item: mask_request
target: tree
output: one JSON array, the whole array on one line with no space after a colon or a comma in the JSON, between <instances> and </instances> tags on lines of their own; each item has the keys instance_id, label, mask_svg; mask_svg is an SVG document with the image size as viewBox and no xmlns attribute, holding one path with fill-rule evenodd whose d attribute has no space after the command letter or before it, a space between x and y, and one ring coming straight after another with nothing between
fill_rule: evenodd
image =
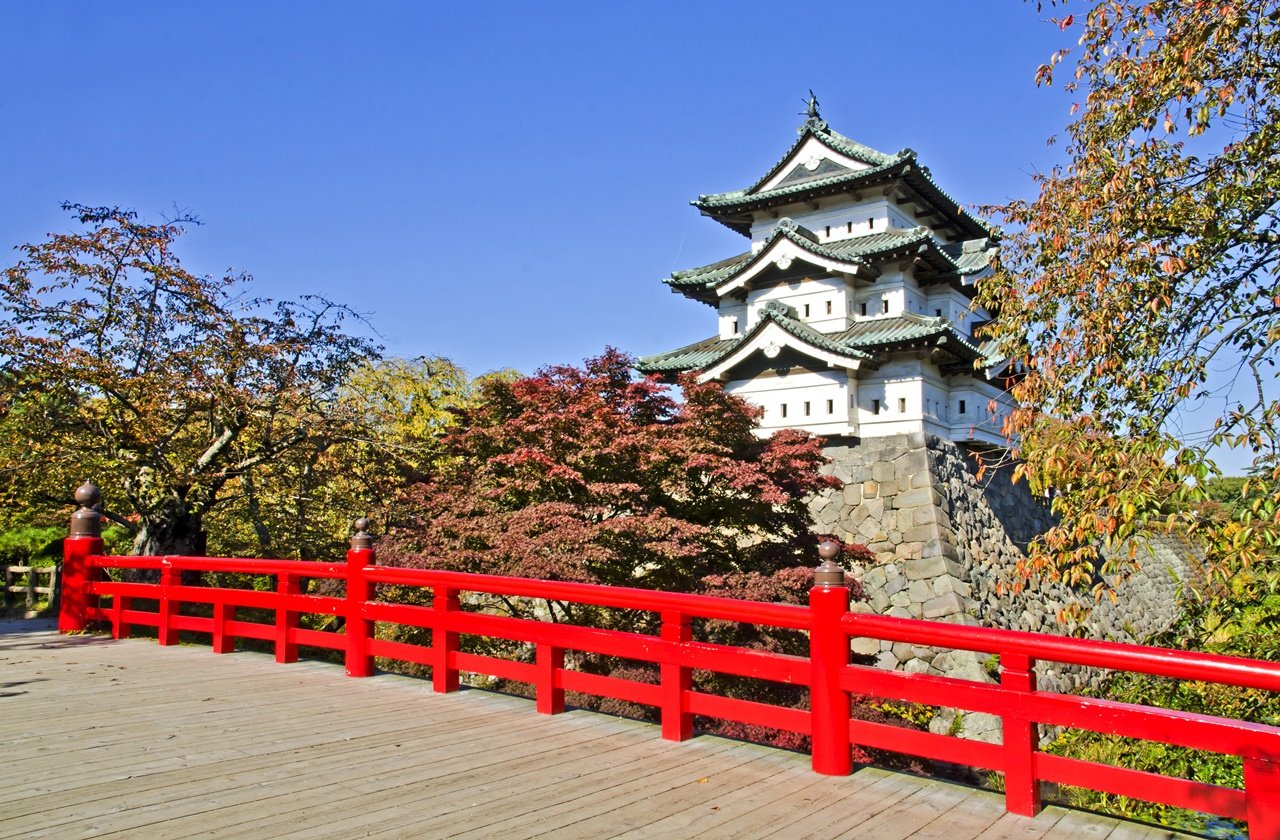
<instances>
[{"instance_id":1,"label":"tree","mask_svg":"<svg viewBox=\"0 0 1280 840\"><path fill-rule=\"evenodd\" d=\"M818 440L804 433L783 430L766 439L755 435L758 411L714 384L682 379L683 403L673 398L667 385L633 375L633 359L610 348L581 367L551 366L521 380L492 379L482 383L477 405L461 412L458 429L446 437L436 471L408 491L403 518L380 545L380 563L646 588L795 603L804 601L812 583L818 539L810 533L805 496L839 482L818 472L825 460ZM484 607L513 614L637 632L655 632L656 616L561 603L534 604L516 599L498 599ZM708 640L804 654L807 642L802 633L708 622L699 630ZM802 704L804 692L800 687L698 673L700 689L784 704ZM580 654L574 667L640 681L655 681L656 671L625 660ZM717 731L794 747L802 738L724 723ZM528 655L527 649L469 638L468 644L508 656ZM599 705L609 712L644 714L642 709L609 701ZM866 548L849 546L846 550L865 560L872 559Z\"/></svg>"},{"instance_id":2,"label":"tree","mask_svg":"<svg viewBox=\"0 0 1280 840\"><path fill-rule=\"evenodd\" d=\"M127 210L66 205L81 225L78 230L17 247L22 257L0 275L0 388L0 425L18 436L0 449L0 479L9 497L42 494L62 502L77 482L91 476L136 519L135 553L203 553L205 516L236 493L252 493L245 481L257 470L305 448L320 452L351 435L350 417L338 400L340 386L355 368L376 356L376 347L342 329L351 310L315 296L282 303L248 296L248 275L198 276L183 268L174 250L175 241L195 219L185 217L158 224L144 223Z\"/></svg>"},{"instance_id":3,"label":"tree","mask_svg":"<svg viewBox=\"0 0 1280 840\"><path fill-rule=\"evenodd\" d=\"M1078 49L1058 52L1037 74L1048 86L1075 60L1066 88L1077 96L1062 165L1038 176L1039 197L1000 208L1008 225L996 275L982 285L981 302L1000 314L987 330L1024 374L1013 391L1021 406L1010 418L1006 430L1019 441L1020 471L1037 491L1052 491L1060 524L1033 546L1026 571L1065 575L1076 582L1093 580L1099 545L1115 548L1157 526L1179 526L1203 535L1214 570L1238 569L1275 555L1280 535L1280 411L1274 371L1280 334L1280 235L1276 207L1280 187L1280 9L1275 2L1157 2L1099 2L1081 19L1069 14L1056 21L1063 30L1080 33ZM1207 484L1216 474L1209 452L1215 446L1243 447L1253 458L1239 517L1206 514ZM1204 436L1184 435L1179 427L1192 408L1215 416ZM1142 555L1112 550L1101 571L1123 575Z\"/></svg>"},{"instance_id":4,"label":"tree","mask_svg":"<svg viewBox=\"0 0 1280 840\"><path fill-rule=\"evenodd\" d=\"M754 435L757 411L714 385L683 380L684 403L674 400L665 384L632 376L632 359L613 349L579 367L549 367L526 379L485 381L478 406L463 412L462 428L447 438L437 473L412 488L407 513L383 551L389 562L558 580L697 591L711 575L753 575L782 580L815 562L804 496L835 483L817 471L824 460L816 438L787 430L764 440Z\"/></svg>"}]
</instances>

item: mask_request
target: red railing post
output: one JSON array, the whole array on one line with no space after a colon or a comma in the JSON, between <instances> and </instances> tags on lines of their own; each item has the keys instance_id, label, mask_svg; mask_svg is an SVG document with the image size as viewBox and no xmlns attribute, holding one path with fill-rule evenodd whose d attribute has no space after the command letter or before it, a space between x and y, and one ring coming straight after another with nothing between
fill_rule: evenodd
<instances>
[{"instance_id":1,"label":"red railing post","mask_svg":"<svg viewBox=\"0 0 1280 840\"><path fill-rule=\"evenodd\" d=\"M1039 743L1038 723L1024 717L1019 711L1023 706L1015 695L1010 700L1002 716L1004 768L1006 795L1006 810L1011 813L1034 817L1042 808L1039 781L1035 772L1035 756ZM1009 692L1028 693L1036 691L1036 678L1033 659L1026 655L1003 652L1000 656L1001 687Z\"/></svg>"},{"instance_id":2,"label":"red railing post","mask_svg":"<svg viewBox=\"0 0 1280 840\"><path fill-rule=\"evenodd\" d=\"M300 612L288 609L288 602L292 596L301 594L301 582L299 578L289 573L280 573L277 577L277 594L279 599L276 614L275 660L280 663L292 663L298 661L299 649L293 631L298 625Z\"/></svg>"},{"instance_id":3,"label":"red railing post","mask_svg":"<svg viewBox=\"0 0 1280 840\"><path fill-rule=\"evenodd\" d=\"M347 558L346 593L346 639L345 662L347 676L355 677L369 677L375 672L374 659L370 652L370 642L375 632L374 622L363 617L363 607L373 596L374 587L366 578L364 568L376 564L372 535L368 534L369 520L362 517L354 521L356 532L351 538Z\"/></svg>"},{"instance_id":4,"label":"red railing post","mask_svg":"<svg viewBox=\"0 0 1280 840\"><path fill-rule=\"evenodd\" d=\"M811 681L810 687L812 770L827 775L848 775L852 769L850 730L850 697L840 686L841 670L850 664L850 642L840 623L849 608L849 591L845 584L844 570L834 562L841 549L839 543L827 541L820 544L819 553L823 561L815 573L814 585L808 594L812 623L810 634Z\"/></svg>"},{"instance_id":5,"label":"red railing post","mask_svg":"<svg viewBox=\"0 0 1280 840\"><path fill-rule=\"evenodd\" d=\"M212 648L215 653L222 654L234 652L234 634L228 632L228 622L235 619L236 611L236 606L219 602L213 605L213 621Z\"/></svg>"},{"instance_id":6,"label":"red railing post","mask_svg":"<svg viewBox=\"0 0 1280 840\"><path fill-rule=\"evenodd\" d=\"M433 652L432 675L433 690L437 692L453 692L459 688L459 674L454 661L459 644L459 634L449 628L452 613L460 609L460 601L458 591L448 586L436 585L433 594L433 608L435 612L435 622L432 633L432 648Z\"/></svg>"},{"instance_id":7,"label":"red railing post","mask_svg":"<svg viewBox=\"0 0 1280 840\"><path fill-rule=\"evenodd\" d=\"M536 670L537 676L535 702L536 711L540 714L558 714L564 711L565 701L564 690L557 685L556 675L564 666L564 649L545 643L537 643L536 648Z\"/></svg>"},{"instance_id":8,"label":"red railing post","mask_svg":"<svg viewBox=\"0 0 1280 840\"><path fill-rule=\"evenodd\" d=\"M101 535L100 492L92 483L87 482L75 491L75 500L80 507L72 514L68 536L64 541L58 628L60 633L79 632L85 630L89 608L96 605L97 598L88 594L88 585L93 575L87 561L88 557L102 554L103 546Z\"/></svg>"},{"instance_id":9,"label":"red railing post","mask_svg":"<svg viewBox=\"0 0 1280 840\"><path fill-rule=\"evenodd\" d=\"M1280 840L1280 762L1256 757L1245 757L1243 763L1244 787L1247 815L1248 835L1251 840Z\"/></svg>"},{"instance_id":10,"label":"red railing post","mask_svg":"<svg viewBox=\"0 0 1280 840\"><path fill-rule=\"evenodd\" d=\"M688 697L692 687L692 669L675 662L663 661L660 666L661 714L661 732L664 739L674 741L682 741L693 737L693 716L688 710ZM662 612L661 638L665 641L680 644L686 643L692 640L691 616L678 612Z\"/></svg>"},{"instance_id":11,"label":"red railing post","mask_svg":"<svg viewBox=\"0 0 1280 840\"><path fill-rule=\"evenodd\" d=\"M174 594L173 590L181 584L181 572L172 566L172 557L165 556L161 560L161 568L159 584L157 640L160 645L169 646L178 644L180 640L180 633L174 626L173 617L180 612L180 601Z\"/></svg>"}]
</instances>

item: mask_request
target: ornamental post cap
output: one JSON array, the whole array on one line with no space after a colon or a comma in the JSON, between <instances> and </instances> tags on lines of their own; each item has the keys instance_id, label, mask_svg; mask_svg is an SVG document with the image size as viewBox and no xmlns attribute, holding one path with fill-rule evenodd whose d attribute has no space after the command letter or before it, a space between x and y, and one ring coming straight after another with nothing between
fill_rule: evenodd
<instances>
[{"instance_id":1,"label":"ornamental post cap","mask_svg":"<svg viewBox=\"0 0 1280 840\"><path fill-rule=\"evenodd\" d=\"M87 481L74 491L74 499L81 507L92 508L96 507L101 501L101 496L99 488L91 482Z\"/></svg>"},{"instance_id":2,"label":"ornamental post cap","mask_svg":"<svg viewBox=\"0 0 1280 840\"><path fill-rule=\"evenodd\" d=\"M72 515L69 528L69 537L101 537L101 531L101 495L99 487L87 481L75 490L74 498L79 507Z\"/></svg>"},{"instance_id":3,"label":"ornamental post cap","mask_svg":"<svg viewBox=\"0 0 1280 840\"><path fill-rule=\"evenodd\" d=\"M373 549L373 537L367 532L371 522L365 517L360 517L355 520L353 524L356 531L350 539L350 547L354 550Z\"/></svg>"},{"instance_id":4,"label":"ornamental post cap","mask_svg":"<svg viewBox=\"0 0 1280 840\"><path fill-rule=\"evenodd\" d=\"M842 551L842 546L838 541L828 539L821 542L818 548L818 552L822 562L815 570L814 585L822 587L845 587L845 570L834 561Z\"/></svg>"}]
</instances>

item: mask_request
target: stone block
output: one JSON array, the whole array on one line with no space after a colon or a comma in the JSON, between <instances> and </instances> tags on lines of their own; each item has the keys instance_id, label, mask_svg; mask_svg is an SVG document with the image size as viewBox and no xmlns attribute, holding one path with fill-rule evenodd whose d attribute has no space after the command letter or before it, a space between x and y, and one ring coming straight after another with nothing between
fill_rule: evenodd
<instances>
[{"instance_id":1,"label":"stone block","mask_svg":"<svg viewBox=\"0 0 1280 840\"><path fill-rule=\"evenodd\" d=\"M901 670L907 673L928 673L931 669L930 663L924 660L916 658L906 661L903 665Z\"/></svg>"},{"instance_id":2,"label":"stone block","mask_svg":"<svg viewBox=\"0 0 1280 840\"><path fill-rule=\"evenodd\" d=\"M894 530L889 530L887 535L888 537L888 542L896 546L903 541L903 535L900 531Z\"/></svg>"},{"instance_id":3,"label":"stone block","mask_svg":"<svg viewBox=\"0 0 1280 840\"><path fill-rule=\"evenodd\" d=\"M860 507L866 510L869 517L878 520L883 516L885 508L885 500L882 498L866 498Z\"/></svg>"},{"instance_id":4,"label":"stone block","mask_svg":"<svg viewBox=\"0 0 1280 840\"><path fill-rule=\"evenodd\" d=\"M860 637L854 637L851 641L851 650L855 655L864 656L877 656L881 651L879 639Z\"/></svg>"},{"instance_id":5,"label":"stone block","mask_svg":"<svg viewBox=\"0 0 1280 840\"><path fill-rule=\"evenodd\" d=\"M935 594L929 581L925 580L911 580L908 590L911 601L922 604L934 598Z\"/></svg>"},{"instance_id":6,"label":"stone block","mask_svg":"<svg viewBox=\"0 0 1280 840\"><path fill-rule=\"evenodd\" d=\"M919 542L926 542L940 538L940 533L936 525L930 524L916 525L906 530L903 534L904 541Z\"/></svg>"},{"instance_id":7,"label":"stone block","mask_svg":"<svg viewBox=\"0 0 1280 840\"><path fill-rule=\"evenodd\" d=\"M905 563L903 572L910 580L929 579L943 575L951 575L958 578L963 574L961 568L955 561L939 556L931 556Z\"/></svg>"},{"instance_id":8,"label":"stone block","mask_svg":"<svg viewBox=\"0 0 1280 840\"><path fill-rule=\"evenodd\" d=\"M891 481L895 479L894 464L882 461L872 464L871 475L872 480L883 483Z\"/></svg>"},{"instance_id":9,"label":"stone block","mask_svg":"<svg viewBox=\"0 0 1280 840\"><path fill-rule=\"evenodd\" d=\"M937 523L939 516L939 512L937 508L933 506L921 506L912 510L912 523L917 526L922 525L931 525Z\"/></svg>"},{"instance_id":10,"label":"stone block","mask_svg":"<svg viewBox=\"0 0 1280 840\"><path fill-rule=\"evenodd\" d=\"M868 570L860 576L860 580L866 590L880 589L885 586L887 579L887 575L886 570L882 567L875 567Z\"/></svg>"},{"instance_id":11,"label":"stone block","mask_svg":"<svg viewBox=\"0 0 1280 840\"><path fill-rule=\"evenodd\" d=\"M895 607L909 607L913 601L909 591L899 591L889 598L889 604Z\"/></svg>"},{"instance_id":12,"label":"stone block","mask_svg":"<svg viewBox=\"0 0 1280 840\"><path fill-rule=\"evenodd\" d=\"M923 616L930 619L937 618L963 612L965 607L964 599L954 592L923 602L922 611Z\"/></svg>"},{"instance_id":13,"label":"stone block","mask_svg":"<svg viewBox=\"0 0 1280 840\"><path fill-rule=\"evenodd\" d=\"M914 653L913 646L908 643L898 642L893 644L891 649L893 654L899 662L905 662L914 658Z\"/></svg>"},{"instance_id":14,"label":"stone block","mask_svg":"<svg viewBox=\"0 0 1280 840\"><path fill-rule=\"evenodd\" d=\"M966 599L972 596L972 586L950 575L945 575L932 580L931 588L933 596L940 596L951 593L955 593Z\"/></svg>"},{"instance_id":15,"label":"stone block","mask_svg":"<svg viewBox=\"0 0 1280 840\"><path fill-rule=\"evenodd\" d=\"M905 560L919 559L922 555L922 551L923 543L915 542L904 542L895 547L895 557Z\"/></svg>"},{"instance_id":16,"label":"stone block","mask_svg":"<svg viewBox=\"0 0 1280 840\"><path fill-rule=\"evenodd\" d=\"M904 618L912 618L916 617L907 609L902 607L892 607L886 614L891 617Z\"/></svg>"},{"instance_id":17,"label":"stone block","mask_svg":"<svg viewBox=\"0 0 1280 840\"><path fill-rule=\"evenodd\" d=\"M843 490L843 499L845 504L851 506L858 506L862 501L862 488L861 484L847 484Z\"/></svg>"},{"instance_id":18,"label":"stone block","mask_svg":"<svg viewBox=\"0 0 1280 840\"><path fill-rule=\"evenodd\" d=\"M883 652L878 656L875 664L877 667L888 670L896 670L898 661L891 652Z\"/></svg>"},{"instance_id":19,"label":"stone block","mask_svg":"<svg viewBox=\"0 0 1280 840\"><path fill-rule=\"evenodd\" d=\"M941 498L938 493L930 487L911 489L905 493L899 493L895 502L900 509L940 504Z\"/></svg>"},{"instance_id":20,"label":"stone block","mask_svg":"<svg viewBox=\"0 0 1280 840\"><path fill-rule=\"evenodd\" d=\"M909 583L908 579L902 575L898 575L887 579L883 586L882 590L887 596L891 596L907 588Z\"/></svg>"},{"instance_id":21,"label":"stone block","mask_svg":"<svg viewBox=\"0 0 1280 840\"><path fill-rule=\"evenodd\" d=\"M883 613L890 605L890 596L885 593L881 590L875 592L870 595L868 601L872 608L877 613Z\"/></svg>"},{"instance_id":22,"label":"stone block","mask_svg":"<svg viewBox=\"0 0 1280 840\"><path fill-rule=\"evenodd\" d=\"M862 491L864 499L878 497L879 489L879 483L873 480L868 480L863 482L862 487Z\"/></svg>"}]
</instances>

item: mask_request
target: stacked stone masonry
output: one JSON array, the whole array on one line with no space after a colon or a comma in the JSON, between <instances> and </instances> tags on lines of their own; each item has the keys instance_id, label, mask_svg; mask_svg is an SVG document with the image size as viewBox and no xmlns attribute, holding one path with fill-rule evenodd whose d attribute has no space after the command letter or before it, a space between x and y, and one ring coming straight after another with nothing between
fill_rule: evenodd
<instances>
[{"instance_id":1,"label":"stacked stone masonry","mask_svg":"<svg viewBox=\"0 0 1280 840\"><path fill-rule=\"evenodd\" d=\"M1048 501L1033 497L1024 482L1012 483L1008 467L987 471L979 481L974 457L953 443L931 435L915 434L829 444L826 470L844 485L809 500L815 531L869 546L877 562L853 570L865 589L865 600L853 608L885 615L1060 634L1065 630L1057 616L1073 604L1090 609L1080 632L1093 638L1140 642L1168 628L1178 619L1181 585L1198 559L1196 552L1179 539L1157 536L1148 541L1149 551L1137 555L1142 568L1117 592L1119 600L1096 603L1091 593L1048 582L1033 583L1015 592L1016 568L1028 542L1051 524ZM935 649L868 639L854 639L854 651L882 667L990 682L996 678L996 662L985 654ZM999 741L999 719L970 713L955 721L956 712L943 712L931 724L935 731L958 731L968 737ZM1098 681L1100 675L1086 670L1041 664L1037 680L1042 689L1070 691Z\"/></svg>"}]
</instances>

